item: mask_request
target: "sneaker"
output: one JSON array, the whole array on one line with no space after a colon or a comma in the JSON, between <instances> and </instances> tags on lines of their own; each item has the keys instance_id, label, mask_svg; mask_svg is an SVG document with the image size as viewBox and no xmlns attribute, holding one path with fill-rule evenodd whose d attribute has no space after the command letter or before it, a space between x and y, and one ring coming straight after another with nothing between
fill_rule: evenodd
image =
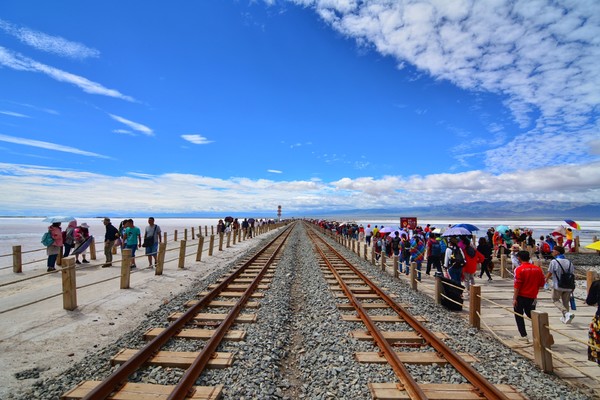
<instances>
[{"instance_id":1,"label":"sneaker","mask_svg":"<svg viewBox=\"0 0 600 400\"><path fill-rule=\"evenodd\" d=\"M78 260L76 260L76 264L80 264L82 263Z\"/></svg>"},{"instance_id":2,"label":"sneaker","mask_svg":"<svg viewBox=\"0 0 600 400\"><path fill-rule=\"evenodd\" d=\"M566 324L570 324L574 318L576 316L573 313L567 312L565 315Z\"/></svg>"},{"instance_id":3,"label":"sneaker","mask_svg":"<svg viewBox=\"0 0 600 400\"><path fill-rule=\"evenodd\" d=\"M85 263L89 263L89 261L85 259L84 258L82 262Z\"/></svg>"},{"instance_id":4,"label":"sneaker","mask_svg":"<svg viewBox=\"0 0 600 400\"><path fill-rule=\"evenodd\" d=\"M492 280L492 278L490 278L489 277L488 282L491 282Z\"/></svg>"},{"instance_id":5,"label":"sneaker","mask_svg":"<svg viewBox=\"0 0 600 400\"><path fill-rule=\"evenodd\" d=\"M51 272L57 270L53 267L48 267L47 270L47 272Z\"/></svg>"},{"instance_id":6,"label":"sneaker","mask_svg":"<svg viewBox=\"0 0 600 400\"><path fill-rule=\"evenodd\" d=\"M138 267L135 265L131 265L131 267L129 268L134 269Z\"/></svg>"},{"instance_id":7,"label":"sneaker","mask_svg":"<svg viewBox=\"0 0 600 400\"><path fill-rule=\"evenodd\" d=\"M567 320L565 316L561 316L563 317L560 317L560 321L564 324L568 323L567 322Z\"/></svg>"},{"instance_id":8,"label":"sneaker","mask_svg":"<svg viewBox=\"0 0 600 400\"><path fill-rule=\"evenodd\" d=\"M104 264L103 263L102 268L107 268L113 266L110 264Z\"/></svg>"},{"instance_id":9,"label":"sneaker","mask_svg":"<svg viewBox=\"0 0 600 400\"><path fill-rule=\"evenodd\" d=\"M515 336L515 340L521 342L525 343L529 343L529 340L527 336Z\"/></svg>"}]
</instances>

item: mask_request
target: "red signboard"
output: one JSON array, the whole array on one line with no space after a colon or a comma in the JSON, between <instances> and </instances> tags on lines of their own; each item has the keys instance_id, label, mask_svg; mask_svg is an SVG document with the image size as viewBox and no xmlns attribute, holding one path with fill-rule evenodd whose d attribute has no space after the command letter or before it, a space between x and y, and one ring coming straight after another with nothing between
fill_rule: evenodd
<instances>
[{"instance_id":1,"label":"red signboard","mask_svg":"<svg viewBox=\"0 0 600 400\"><path fill-rule=\"evenodd\" d=\"M400 220L400 224L401 228L406 229L414 230L416 228L417 224L417 218L415 217L401 217Z\"/></svg>"}]
</instances>

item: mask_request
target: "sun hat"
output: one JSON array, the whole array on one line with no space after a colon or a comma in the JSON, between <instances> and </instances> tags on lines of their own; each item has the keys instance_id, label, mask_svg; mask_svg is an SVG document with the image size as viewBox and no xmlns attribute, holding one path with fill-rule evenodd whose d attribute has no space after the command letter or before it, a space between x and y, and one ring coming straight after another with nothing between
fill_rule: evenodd
<instances>
[{"instance_id":1,"label":"sun hat","mask_svg":"<svg viewBox=\"0 0 600 400\"><path fill-rule=\"evenodd\" d=\"M521 249L519 245L517 244L513 244L511 248L511 250L516 251L520 251Z\"/></svg>"},{"instance_id":2,"label":"sun hat","mask_svg":"<svg viewBox=\"0 0 600 400\"><path fill-rule=\"evenodd\" d=\"M83 228L89 228L89 225L88 224L84 222L84 224L83 222L80 226Z\"/></svg>"}]
</instances>

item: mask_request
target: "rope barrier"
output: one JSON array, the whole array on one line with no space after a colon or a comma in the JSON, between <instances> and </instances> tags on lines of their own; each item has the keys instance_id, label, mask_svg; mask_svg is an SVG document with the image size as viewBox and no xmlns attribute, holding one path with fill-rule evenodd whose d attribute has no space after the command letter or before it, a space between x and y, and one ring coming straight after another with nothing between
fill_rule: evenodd
<instances>
[{"instance_id":1,"label":"rope barrier","mask_svg":"<svg viewBox=\"0 0 600 400\"><path fill-rule=\"evenodd\" d=\"M600 378L596 377L594 377L588 374L574 364L568 361L564 358L559 355L559 353L553 351L547 348L545 350L552 355L552 357L557 359L566 364L572 368L573 368L582 374L593 380L593 381L600 382Z\"/></svg>"}]
</instances>

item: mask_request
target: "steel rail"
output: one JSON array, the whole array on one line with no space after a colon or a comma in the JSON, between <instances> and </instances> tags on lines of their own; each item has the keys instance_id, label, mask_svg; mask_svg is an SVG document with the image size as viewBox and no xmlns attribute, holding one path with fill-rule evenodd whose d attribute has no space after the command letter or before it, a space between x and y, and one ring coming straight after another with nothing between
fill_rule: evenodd
<instances>
[{"instance_id":1,"label":"steel rail","mask_svg":"<svg viewBox=\"0 0 600 400\"><path fill-rule=\"evenodd\" d=\"M398 304L375 284L370 279L347 260L328 243L318 235L317 236L323 244L328 248L350 269L355 273L387 304L405 321L431 346L459 372L479 392L487 399L509 400L507 396L467 363L455 352L447 346L444 342L440 340L422 324L402 307Z\"/></svg>"},{"instance_id":2,"label":"steel rail","mask_svg":"<svg viewBox=\"0 0 600 400\"><path fill-rule=\"evenodd\" d=\"M280 242L266 261L264 266L241 297L230 311L224 321L220 324L199 354L167 398L167 400L184 400L192 390L196 381L206 367L213 354L217 349L229 329L251 296L258 286L266 272L276 259L284 245L291 231L292 230L285 230L286 235L278 237L278 239L282 238Z\"/></svg>"},{"instance_id":3,"label":"steel rail","mask_svg":"<svg viewBox=\"0 0 600 400\"><path fill-rule=\"evenodd\" d=\"M129 376L139 369L151 358L173 337L185 327L202 308L204 308L235 280L242 272L266 251L274 243L285 234L291 231L292 224L260 250L233 273L225 279L193 306L188 309L182 316L171 324L139 350L136 354L129 359L104 380L82 398L84 400L104 400L113 392L125 384Z\"/></svg>"},{"instance_id":4,"label":"steel rail","mask_svg":"<svg viewBox=\"0 0 600 400\"><path fill-rule=\"evenodd\" d=\"M384 337L382 332L380 331L347 285L322 249L315 243L317 252L319 253L329 269L334 275L343 292L357 312L362 321L380 349L411 399L427 399L427 397L419 385L414 379L400 360L392 347Z\"/></svg>"}]
</instances>

